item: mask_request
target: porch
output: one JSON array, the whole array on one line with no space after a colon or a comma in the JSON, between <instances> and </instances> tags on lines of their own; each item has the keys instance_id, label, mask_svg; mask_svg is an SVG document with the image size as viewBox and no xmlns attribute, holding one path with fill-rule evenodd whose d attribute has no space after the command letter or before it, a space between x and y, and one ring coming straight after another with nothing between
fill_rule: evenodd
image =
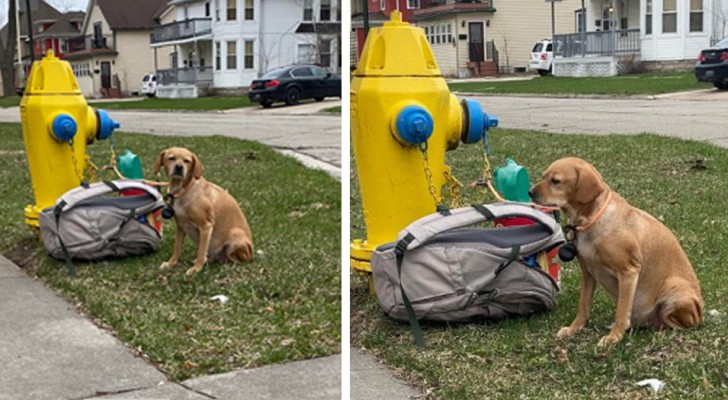
<instances>
[{"instance_id":1,"label":"porch","mask_svg":"<svg viewBox=\"0 0 728 400\"><path fill-rule=\"evenodd\" d=\"M157 96L161 98L195 98L201 96L207 95L213 80L212 67L187 67L185 68L175 68L160 70L156 72L158 81Z\"/></svg>"}]
</instances>

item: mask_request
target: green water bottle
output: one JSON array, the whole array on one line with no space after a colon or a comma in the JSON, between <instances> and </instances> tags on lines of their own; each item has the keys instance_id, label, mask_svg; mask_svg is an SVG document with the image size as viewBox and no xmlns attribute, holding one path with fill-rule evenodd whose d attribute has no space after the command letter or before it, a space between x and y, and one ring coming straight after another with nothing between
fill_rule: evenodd
<instances>
[{"instance_id":1,"label":"green water bottle","mask_svg":"<svg viewBox=\"0 0 728 400\"><path fill-rule=\"evenodd\" d=\"M506 200L525 202L529 202L530 198L528 194L530 188L530 184L527 169L510 158L506 158L504 165L495 169L494 174L494 181L496 190L501 193Z\"/></svg>"}]
</instances>

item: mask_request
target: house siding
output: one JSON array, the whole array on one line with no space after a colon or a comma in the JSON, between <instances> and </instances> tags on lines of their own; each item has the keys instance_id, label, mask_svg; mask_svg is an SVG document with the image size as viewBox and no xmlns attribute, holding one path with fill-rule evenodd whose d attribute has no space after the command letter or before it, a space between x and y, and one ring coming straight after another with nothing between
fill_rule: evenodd
<instances>
[{"instance_id":1,"label":"house siding","mask_svg":"<svg viewBox=\"0 0 728 400\"><path fill-rule=\"evenodd\" d=\"M496 1L494 5L498 11L489 17L491 26L486 28L486 41L493 39L500 54L500 67L506 67L510 72L515 68L522 68L528 66L531 51L535 43L542 39L551 37L551 4L540 0L526 0L522 1ZM581 8L581 0L566 0L555 3L555 28L556 34L571 33L575 31L575 11Z\"/></svg>"},{"instance_id":2,"label":"house siding","mask_svg":"<svg viewBox=\"0 0 728 400\"><path fill-rule=\"evenodd\" d=\"M114 65L112 65L112 74L118 77L122 94L127 95L131 92L138 91L144 75L154 71L154 51L149 45L149 38L152 30L144 30L140 31L116 31L116 49L118 53ZM159 59L168 63L169 56L163 57L158 53Z\"/></svg>"}]
</instances>

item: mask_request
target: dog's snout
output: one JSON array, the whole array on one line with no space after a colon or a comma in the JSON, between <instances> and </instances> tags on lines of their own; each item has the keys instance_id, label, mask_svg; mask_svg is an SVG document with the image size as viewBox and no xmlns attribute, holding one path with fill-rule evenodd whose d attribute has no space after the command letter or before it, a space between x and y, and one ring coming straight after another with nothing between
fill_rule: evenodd
<instances>
[{"instance_id":1,"label":"dog's snout","mask_svg":"<svg viewBox=\"0 0 728 400\"><path fill-rule=\"evenodd\" d=\"M529 189L528 194L531 199L533 199L535 195L535 186L533 186Z\"/></svg>"},{"instance_id":2,"label":"dog's snout","mask_svg":"<svg viewBox=\"0 0 728 400\"><path fill-rule=\"evenodd\" d=\"M178 175L183 175L184 171L184 167L181 165L175 165L173 169L173 174Z\"/></svg>"}]
</instances>

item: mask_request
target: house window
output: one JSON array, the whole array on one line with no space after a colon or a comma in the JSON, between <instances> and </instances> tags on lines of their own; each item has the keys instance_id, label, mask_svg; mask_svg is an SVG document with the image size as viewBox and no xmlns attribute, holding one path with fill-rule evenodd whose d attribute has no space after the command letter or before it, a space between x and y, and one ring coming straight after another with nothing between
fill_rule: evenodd
<instances>
[{"instance_id":1,"label":"house window","mask_svg":"<svg viewBox=\"0 0 728 400\"><path fill-rule=\"evenodd\" d=\"M303 21L312 21L313 19L313 7L312 0L304 0Z\"/></svg>"},{"instance_id":2,"label":"house window","mask_svg":"<svg viewBox=\"0 0 728 400\"><path fill-rule=\"evenodd\" d=\"M320 21L330 21L331 19L331 0L321 0L320 7Z\"/></svg>"},{"instance_id":3,"label":"house window","mask_svg":"<svg viewBox=\"0 0 728 400\"><path fill-rule=\"evenodd\" d=\"M68 51L68 40L66 39L60 39L60 52L63 53L67 53Z\"/></svg>"},{"instance_id":4,"label":"house window","mask_svg":"<svg viewBox=\"0 0 728 400\"><path fill-rule=\"evenodd\" d=\"M312 64L315 60L315 45L311 44L298 44L298 51L297 62L301 64Z\"/></svg>"},{"instance_id":5,"label":"house window","mask_svg":"<svg viewBox=\"0 0 728 400\"><path fill-rule=\"evenodd\" d=\"M245 20L251 21L254 20L254 0L245 0Z\"/></svg>"},{"instance_id":6,"label":"house window","mask_svg":"<svg viewBox=\"0 0 728 400\"><path fill-rule=\"evenodd\" d=\"M227 21L235 21L236 19L236 4L237 0L227 0L227 12L226 17Z\"/></svg>"},{"instance_id":7,"label":"house window","mask_svg":"<svg viewBox=\"0 0 728 400\"><path fill-rule=\"evenodd\" d=\"M221 68L221 44L219 41L215 42L215 70L220 70Z\"/></svg>"},{"instance_id":8,"label":"house window","mask_svg":"<svg viewBox=\"0 0 728 400\"><path fill-rule=\"evenodd\" d=\"M426 26L424 28L425 35L428 41L431 45L431 37L429 32L429 28L430 27Z\"/></svg>"},{"instance_id":9,"label":"house window","mask_svg":"<svg viewBox=\"0 0 728 400\"><path fill-rule=\"evenodd\" d=\"M72 65L72 70L75 76L78 77L91 76L91 72L90 68L89 63L75 63L73 64Z\"/></svg>"},{"instance_id":10,"label":"house window","mask_svg":"<svg viewBox=\"0 0 728 400\"><path fill-rule=\"evenodd\" d=\"M386 7L386 0L380 0L380 9L381 11L385 11Z\"/></svg>"},{"instance_id":11,"label":"house window","mask_svg":"<svg viewBox=\"0 0 728 400\"><path fill-rule=\"evenodd\" d=\"M664 0L663 4L662 23L662 33L677 33L677 0Z\"/></svg>"},{"instance_id":12,"label":"house window","mask_svg":"<svg viewBox=\"0 0 728 400\"><path fill-rule=\"evenodd\" d=\"M254 69L254 40L245 40L244 45L244 69Z\"/></svg>"},{"instance_id":13,"label":"house window","mask_svg":"<svg viewBox=\"0 0 728 400\"><path fill-rule=\"evenodd\" d=\"M647 35L651 35L652 33L652 24L653 20L652 17L653 13L652 4L652 0L647 0L646 3L645 25L645 34Z\"/></svg>"},{"instance_id":14,"label":"house window","mask_svg":"<svg viewBox=\"0 0 728 400\"><path fill-rule=\"evenodd\" d=\"M210 17L210 4L211 3L207 2L205 4L205 17Z\"/></svg>"},{"instance_id":15,"label":"house window","mask_svg":"<svg viewBox=\"0 0 728 400\"><path fill-rule=\"evenodd\" d=\"M453 43L454 41L454 39L452 33L452 24L448 24L447 27L447 37L448 43Z\"/></svg>"},{"instance_id":16,"label":"house window","mask_svg":"<svg viewBox=\"0 0 728 400\"><path fill-rule=\"evenodd\" d=\"M583 32L586 30L585 25L585 19L584 10L580 9L575 11L575 31L578 33Z\"/></svg>"},{"instance_id":17,"label":"house window","mask_svg":"<svg viewBox=\"0 0 728 400\"><path fill-rule=\"evenodd\" d=\"M233 70L237 68L237 56L236 49L237 41L227 41L227 64L226 68L229 70Z\"/></svg>"},{"instance_id":18,"label":"house window","mask_svg":"<svg viewBox=\"0 0 728 400\"><path fill-rule=\"evenodd\" d=\"M435 28L435 44L440 44L440 25L436 25Z\"/></svg>"},{"instance_id":19,"label":"house window","mask_svg":"<svg viewBox=\"0 0 728 400\"><path fill-rule=\"evenodd\" d=\"M220 0L215 0L215 19L217 22L221 21L221 11Z\"/></svg>"},{"instance_id":20,"label":"house window","mask_svg":"<svg viewBox=\"0 0 728 400\"><path fill-rule=\"evenodd\" d=\"M703 32L703 0L690 0L690 32Z\"/></svg>"},{"instance_id":21,"label":"house window","mask_svg":"<svg viewBox=\"0 0 728 400\"><path fill-rule=\"evenodd\" d=\"M320 65L324 67L329 67L331 64L331 48L332 40L327 39L325 40L321 40L320 45Z\"/></svg>"},{"instance_id":22,"label":"house window","mask_svg":"<svg viewBox=\"0 0 728 400\"><path fill-rule=\"evenodd\" d=\"M421 5L421 1L419 0L408 0L407 3L407 8L410 9L420 9Z\"/></svg>"}]
</instances>

